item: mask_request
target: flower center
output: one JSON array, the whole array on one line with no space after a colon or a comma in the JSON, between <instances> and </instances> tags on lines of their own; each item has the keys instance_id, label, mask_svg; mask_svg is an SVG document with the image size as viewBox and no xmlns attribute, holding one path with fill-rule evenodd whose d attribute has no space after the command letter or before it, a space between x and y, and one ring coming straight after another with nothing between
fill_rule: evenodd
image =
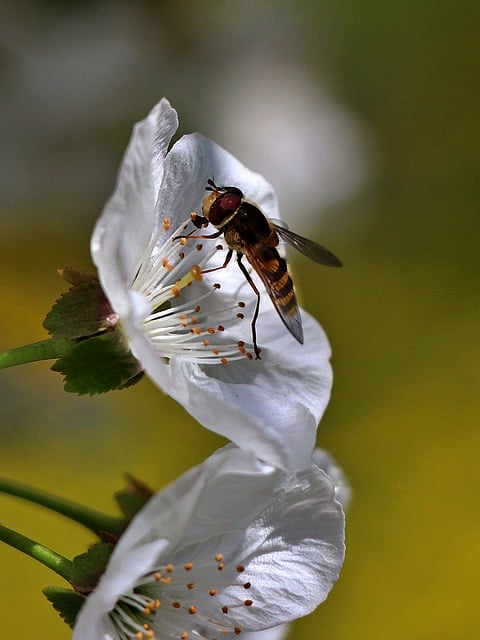
<instances>
[{"instance_id":1,"label":"flower center","mask_svg":"<svg viewBox=\"0 0 480 640\"><path fill-rule=\"evenodd\" d=\"M180 565L166 564L139 580L130 594L121 597L109 615L118 633L120 640L146 640L159 638L185 640L192 637L211 640L239 635L243 630L235 620L239 608L250 607L254 604L252 599L247 597L252 584L239 576L245 571L243 565L232 566L225 562L222 554L217 554L214 558L195 563L187 561Z\"/></svg>"},{"instance_id":2,"label":"flower center","mask_svg":"<svg viewBox=\"0 0 480 640\"><path fill-rule=\"evenodd\" d=\"M154 237L141 259L134 279L129 288L143 294L150 301L151 313L142 321L142 327L160 357L185 356L191 361L206 364L226 364L231 360L247 358L252 359L252 346L234 337L239 335L238 326L244 316L245 302L235 299L232 295L220 294L221 284L208 284L203 277L202 271L215 253L223 250L223 246L209 239L203 240L197 236L186 234L188 220L163 242ZM164 230L170 230L170 222L164 218Z\"/></svg>"}]
</instances>

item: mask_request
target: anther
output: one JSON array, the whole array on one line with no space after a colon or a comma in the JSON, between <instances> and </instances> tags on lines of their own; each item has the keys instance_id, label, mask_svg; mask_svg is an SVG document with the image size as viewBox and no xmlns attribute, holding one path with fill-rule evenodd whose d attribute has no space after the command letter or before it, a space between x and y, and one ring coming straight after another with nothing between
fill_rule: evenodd
<instances>
[{"instance_id":1,"label":"anther","mask_svg":"<svg viewBox=\"0 0 480 640\"><path fill-rule=\"evenodd\" d=\"M201 307L202 306L198 305L194 308L194 312L197 313L199 313L201 309Z\"/></svg>"},{"instance_id":2,"label":"anther","mask_svg":"<svg viewBox=\"0 0 480 640\"><path fill-rule=\"evenodd\" d=\"M184 565L184 569L187 571L191 571L193 568L193 563L185 563Z\"/></svg>"},{"instance_id":3,"label":"anther","mask_svg":"<svg viewBox=\"0 0 480 640\"><path fill-rule=\"evenodd\" d=\"M234 627L234 631L235 635L237 635L241 634L242 631L240 627Z\"/></svg>"},{"instance_id":4,"label":"anther","mask_svg":"<svg viewBox=\"0 0 480 640\"><path fill-rule=\"evenodd\" d=\"M173 286L171 290L173 296L175 297L179 297L180 295L180 290L177 286Z\"/></svg>"},{"instance_id":5,"label":"anther","mask_svg":"<svg viewBox=\"0 0 480 640\"><path fill-rule=\"evenodd\" d=\"M222 325L218 325L217 330L217 331L222 332L225 330L224 326Z\"/></svg>"},{"instance_id":6,"label":"anther","mask_svg":"<svg viewBox=\"0 0 480 640\"><path fill-rule=\"evenodd\" d=\"M253 605L253 601L248 599L244 601L244 605L248 607L249 607Z\"/></svg>"},{"instance_id":7,"label":"anther","mask_svg":"<svg viewBox=\"0 0 480 640\"><path fill-rule=\"evenodd\" d=\"M197 213L193 211L190 214L190 218L192 221L192 222L196 219L197 215Z\"/></svg>"},{"instance_id":8,"label":"anther","mask_svg":"<svg viewBox=\"0 0 480 640\"><path fill-rule=\"evenodd\" d=\"M168 217L164 217L163 220L163 226L165 231L168 231L170 228L170 220Z\"/></svg>"},{"instance_id":9,"label":"anther","mask_svg":"<svg viewBox=\"0 0 480 640\"><path fill-rule=\"evenodd\" d=\"M170 573L174 571L174 565L172 564L167 564L165 567L165 571L168 573Z\"/></svg>"},{"instance_id":10,"label":"anther","mask_svg":"<svg viewBox=\"0 0 480 640\"><path fill-rule=\"evenodd\" d=\"M182 640L187 640L188 636L188 633L187 632L183 632L180 637L181 639Z\"/></svg>"},{"instance_id":11,"label":"anther","mask_svg":"<svg viewBox=\"0 0 480 640\"><path fill-rule=\"evenodd\" d=\"M215 334L215 329L211 327L209 327L208 329L207 327L207 332L210 334Z\"/></svg>"},{"instance_id":12,"label":"anther","mask_svg":"<svg viewBox=\"0 0 480 640\"><path fill-rule=\"evenodd\" d=\"M209 590L209 595L212 596L216 595L217 591L217 590L213 588Z\"/></svg>"},{"instance_id":13,"label":"anther","mask_svg":"<svg viewBox=\"0 0 480 640\"><path fill-rule=\"evenodd\" d=\"M221 363L224 365L227 365L228 363L228 362L227 358L222 357L221 359Z\"/></svg>"},{"instance_id":14,"label":"anther","mask_svg":"<svg viewBox=\"0 0 480 640\"><path fill-rule=\"evenodd\" d=\"M242 565L237 565L236 570L236 571L240 573L245 571L245 567ZM238 344L240 347L240 342Z\"/></svg>"},{"instance_id":15,"label":"anther","mask_svg":"<svg viewBox=\"0 0 480 640\"><path fill-rule=\"evenodd\" d=\"M218 290L219 289L221 288L221 284L219 283L214 283L213 288Z\"/></svg>"},{"instance_id":16,"label":"anther","mask_svg":"<svg viewBox=\"0 0 480 640\"><path fill-rule=\"evenodd\" d=\"M238 313L237 312L236 317L239 319L243 320L245 316L244 315L243 313Z\"/></svg>"},{"instance_id":17,"label":"anther","mask_svg":"<svg viewBox=\"0 0 480 640\"><path fill-rule=\"evenodd\" d=\"M203 244L199 243L196 245L196 249L199 251L201 251L202 247L203 249Z\"/></svg>"},{"instance_id":18,"label":"anther","mask_svg":"<svg viewBox=\"0 0 480 640\"><path fill-rule=\"evenodd\" d=\"M223 560L223 555L221 554L217 554L214 559L215 559L216 562L222 562Z\"/></svg>"},{"instance_id":19,"label":"anther","mask_svg":"<svg viewBox=\"0 0 480 640\"><path fill-rule=\"evenodd\" d=\"M177 609L181 608L181 606L180 602L176 601L172 603L172 607Z\"/></svg>"},{"instance_id":20,"label":"anther","mask_svg":"<svg viewBox=\"0 0 480 640\"><path fill-rule=\"evenodd\" d=\"M217 355L220 353L220 349L218 348L214 348L213 351L214 354Z\"/></svg>"},{"instance_id":21,"label":"anther","mask_svg":"<svg viewBox=\"0 0 480 640\"><path fill-rule=\"evenodd\" d=\"M251 587L251 583L249 582L245 582L247 583L244 583L243 587L246 589L249 589Z\"/></svg>"},{"instance_id":22,"label":"anther","mask_svg":"<svg viewBox=\"0 0 480 640\"><path fill-rule=\"evenodd\" d=\"M217 566L217 570L219 571L222 571L224 568L224 564L220 563L222 564L218 564Z\"/></svg>"},{"instance_id":23,"label":"anther","mask_svg":"<svg viewBox=\"0 0 480 640\"><path fill-rule=\"evenodd\" d=\"M185 256L185 254L183 251L179 253L178 256L180 260L183 260Z\"/></svg>"},{"instance_id":24,"label":"anther","mask_svg":"<svg viewBox=\"0 0 480 640\"><path fill-rule=\"evenodd\" d=\"M205 346L209 346L210 343L208 339L204 339L203 341L203 345Z\"/></svg>"},{"instance_id":25,"label":"anther","mask_svg":"<svg viewBox=\"0 0 480 640\"><path fill-rule=\"evenodd\" d=\"M238 302L238 306L241 308L244 308L246 306L245 302L240 302L242 301Z\"/></svg>"},{"instance_id":26,"label":"anther","mask_svg":"<svg viewBox=\"0 0 480 640\"><path fill-rule=\"evenodd\" d=\"M223 250L223 245L219 244L217 245L216 246L216 250Z\"/></svg>"},{"instance_id":27,"label":"anther","mask_svg":"<svg viewBox=\"0 0 480 640\"><path fill-rule=\"evenodd\" d=\"M197 611L197 607L193 605L192 605L188 607L188 612L190 615L194 615Z\"/></svg>"},{"instance_id":28,"label":"anther","mask_svg":"<svg viewBox=\"0 0 480 640\"><path fill-rule=\"evenodd\" d=\"M190 272L192 276L196 281L200 281L203 279L202 276L200 268L198 265L194 265L190 270Z\"/></svg>"},{"instance_id":29,"label":"anther","mask_svg":"<svg viewBox=\"0 0 480 640\"><path fill-rule=\"evenodd\" d=\"M223 606L222 609L221 609L224 614L227 614L228 612L228 608L227 606Z\"/></svg>"}]
</instances>

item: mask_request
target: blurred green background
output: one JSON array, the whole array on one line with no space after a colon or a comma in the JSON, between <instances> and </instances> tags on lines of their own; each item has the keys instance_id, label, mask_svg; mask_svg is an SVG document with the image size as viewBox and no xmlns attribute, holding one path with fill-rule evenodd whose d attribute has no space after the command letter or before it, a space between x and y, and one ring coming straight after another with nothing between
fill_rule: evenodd
<instances>
[{"instance_id":1,"label":"blurred green background","mask_svg":"<svg viewBox=\"0 0 480 640\"><path fill-rule=\"evenodd\" d=\"M0 11L0 135L1 289L0 350L43 339L42 319L64 286L54 270L62 265L91 270L88 246L92 226L113 186L115 174L134 121L143 117L160 96L167 95L180 113L182 132L198 130L212 137L278 187L283 216L293 228L320 240L342 258L346 266L338 272L318 269L301 257L292 256L304 306L320 320L332 341L335 382L331 403L318 431L318 443L332 452L351 481L354 497L348 516L347 555L342 575L326 603L292 629L294 638L459 640L479 637L480 555L479 387L479 168L478 79L480 5L476 2L392 0L366 3L328 0L262 2L4 2ZM193 422L178 405L146 381L126 391L95 398L79 398L63 393L60 377L42 363L0 372L0 474L106 510L127 469L158 489L214 450L222 441ZM41 595L41 587L62 581L26 557L4 546L0 547L2 637L69 638L70 633ZM85 548L90 536L58 517L1 496L1 521L71 557Z\"/></svg>"}]
</instances>

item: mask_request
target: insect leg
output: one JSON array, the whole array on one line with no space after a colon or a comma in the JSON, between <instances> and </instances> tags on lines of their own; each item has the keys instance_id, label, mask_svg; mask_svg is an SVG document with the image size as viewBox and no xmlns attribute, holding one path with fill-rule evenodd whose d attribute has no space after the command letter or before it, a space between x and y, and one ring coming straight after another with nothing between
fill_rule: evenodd
<instances>
[{"instance_id":1,"label":"insect leg","mask_svg":"<svg viewBox=\"0 0 480 640\"><path fill-rule=\"evenodd\" d=\"M243 256L243 254L237 252L237 262L248 283L249 283L255 293L257 297L256 305L253 317L251 324L252 332L252 337L254 348L255 355L256 359L261 359L260 354L260 350L257 344L256 333L256 323L259 312L260 297L260 293L254 282L251 277L244 265L241 261Z\"/></svg>"},{"instance_id":2,"label":"insect leg","mask_svg":"<svg viewBox=\"0 0 480 640\"><path fill-rule=\"evenodd\" d=\"M190 233L191 234L176 236L172 238L172 241L175 241L179 239L196 239L194 238L207 239L217 238L224 232L221 230L216 232L212 234L206 235L193 235L195 231L195 230Z\"/></svg>"},{"instance_id":3,"label":"insect leg","mask_svg":"<svg viewBox=\"0 0 480 640\"><path fill-rule=\"evenodd\" d=\"M202 274L213 272L221 269L226 268L230 261L233 253L233 250L230 249L227 253L225 260L223 264L223 265L201 271L201 275Z\"/></svg>"}]
</instances>

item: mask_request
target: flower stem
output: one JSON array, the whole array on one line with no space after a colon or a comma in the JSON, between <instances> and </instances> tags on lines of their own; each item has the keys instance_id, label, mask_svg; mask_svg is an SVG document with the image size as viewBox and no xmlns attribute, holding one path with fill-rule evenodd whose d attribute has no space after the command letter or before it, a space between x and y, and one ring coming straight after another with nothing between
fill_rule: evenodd
<instances>
[{"instance_id":1,"label":"flower stem","mask_svg":"<svg viewBox=\"0 0 480 640\"><path fill-rule=\"evenodd\" d=\"M95 533L105 532L117 536L121 534L126 525L126 521L121 518L111 516L46 492L32 488L28 486L2 478L0 478L0 492L10 495L15 496L47 508L55 512L59 513L84 526Z\"/></svg>"},{"instance_id":2,"label":"flower stem","mask_svg":"<svg viewBox=\"0 0 480 640\"><path fill-rule=\"evenodd\" d=\"M72 567L72 562L59 554L39 543L0 524L0 540L14 548L37 560L49 568L69 582L71 581Z\"/></svg>"},{"instance_id":3,"label":"flower stem","mask_svg":"<svg viewBox=\"0 0 480 640\"><path fill-rule=\"evenodd\" d=\"M32 344L20 347L0 353L0 369L6 368L41 360L56 359L61 358L69 354L76 344L76 342L68 339L49 339Z\"/></svg>"}]
</instances>

